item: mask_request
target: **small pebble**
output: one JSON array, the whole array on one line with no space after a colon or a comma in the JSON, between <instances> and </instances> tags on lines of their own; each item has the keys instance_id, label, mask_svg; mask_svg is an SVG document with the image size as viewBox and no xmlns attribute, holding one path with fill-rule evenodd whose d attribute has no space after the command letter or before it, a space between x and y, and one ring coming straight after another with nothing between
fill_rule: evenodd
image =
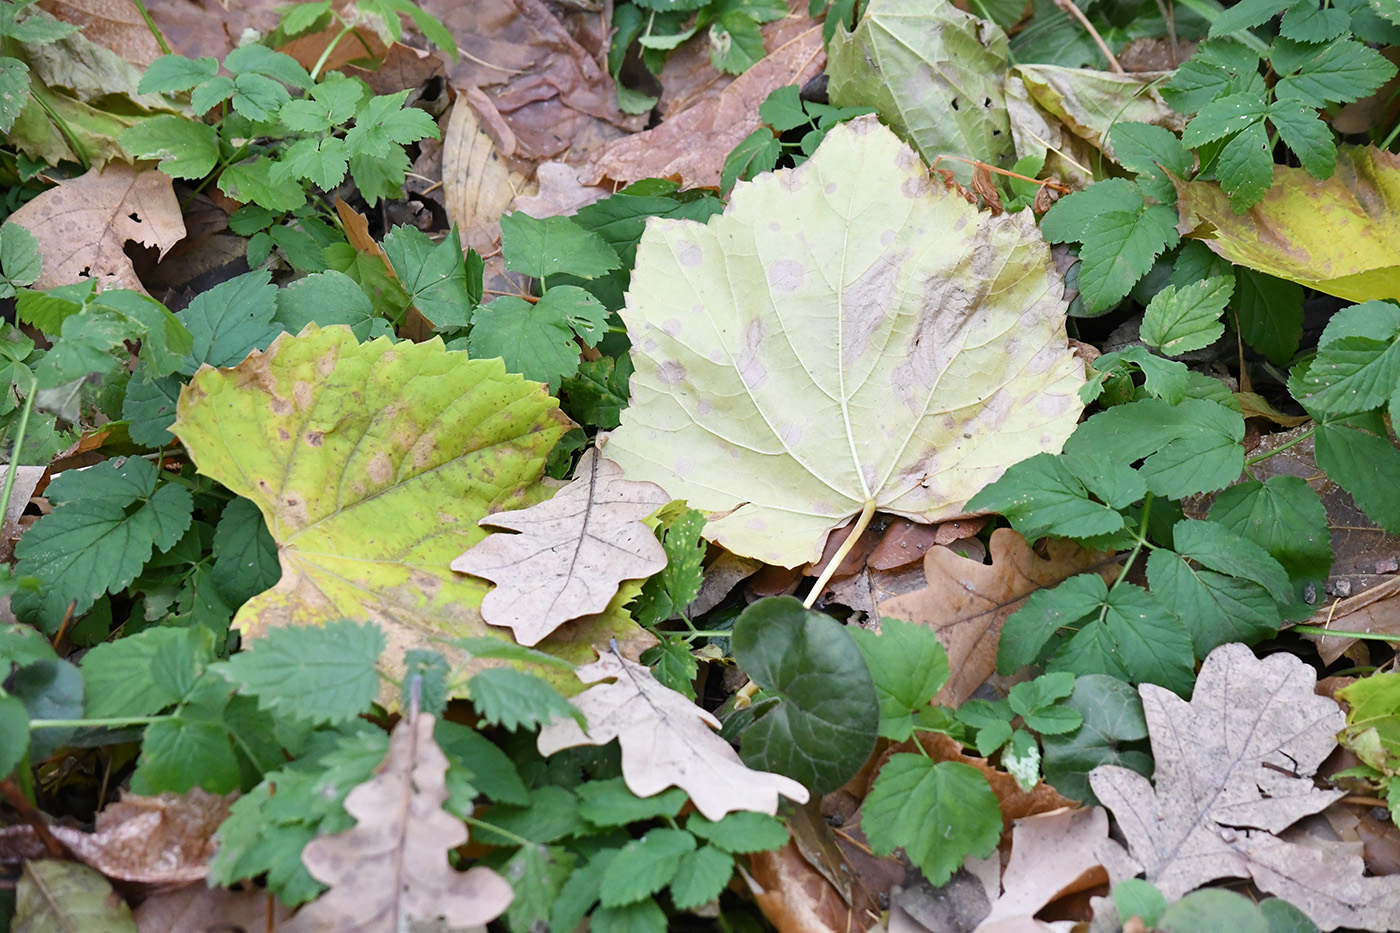
<instances>
[{"instance_id":1,"label":"small pebble","mask_svg":"<svg viewBox=\"0 0 1400 933\"><path fill-rule=\"evenodd\" d=\"M1377 574L1390 574L1400 570L1400 560L1395 557L1391 557L1377 561L1375 568Z\"/></svg>"}]
</instances>

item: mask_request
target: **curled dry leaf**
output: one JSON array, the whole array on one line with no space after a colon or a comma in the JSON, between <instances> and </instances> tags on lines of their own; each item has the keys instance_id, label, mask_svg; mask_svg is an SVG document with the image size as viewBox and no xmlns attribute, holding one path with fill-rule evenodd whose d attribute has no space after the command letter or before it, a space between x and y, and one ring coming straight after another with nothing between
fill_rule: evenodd
<instances>
[{"instance_id":1,"label":"curled dry leaf","mask_svg":"<svg viewBox=\"0 0 1400 933\"><path fill-rule=\"evenodd\" d=\"M1276 654L1259 661L1247 646L1229 643L1212 652L1202 666L1190 703L1150 683L1139 686L1155 761L1153 781L1120 766L1101 765L1089 775L1095 794L1114 814L1129 849L1105 840L1097 852L1115 882L1141 872L1171 900L1218 878L1244 878L1299 907L1324 931L1341 926L1374 930L1400 930L1400 877L1365 877L1363 858L1315 841L1304 846L1276 836L1303 818L1321 811L1346 792L1317 788L1312 775L1333 749L1345 719L1335 700L1315 695L1316 672L1291 654Z\"/></svg>"},{"instance_id":2,"label":"curled dry leaf","mask_svg":"<svg viewBox=\"0 0 1400 933\"><path fill-rule=\"evenodd\" d=\"M498 585L482 600L482 618L489 623L510 628L519 644L533 646L567 621L606 610L623 580L644 578L663 570L668 562L664 548L643 520L669 501L669 496L656 484L625 481L620 467L592 451L581 460L572 482L546 501L523 510L495 513L480 519L479 524L515 531L520 534L492 534L451 562L451 569L489 579Z\"/></svg>"},{"instance_id":3,"label":"curled dry leaf","mask_svg":"<svg viewBox=\"0 0 1400 933\"><path fill-rule=\"evenodd\" d=\"M301 855L309 873L330 889L296 915L287 933L397 933L417 922L442 922L453 928L482 926L505 911L514 897L510 884L492 869L478 866L460 873L448 865L447 852L467 842L468 834L463 822L442 809L449 793L444 782L448 761L433 738L434 716L423 714L400 721L391 734L388 754L373 778L353 789L345 799L345 810L358 820L355 828L312 840Z\"/></svg>"},{"instance_id":4,"label":"curled dry leaf","mask_svg":"<svg viewBox=\"0 0 1400 933\"><path fill-rule=\"evenodd\" d=\"M1050 930L1033 919L1034 915L1053 900L1108 882L1107 875L1100 864L1094 849L1099 842L1108 838L1108 818L1102 807L1077 810L1064 809L1016 820L1012 832L1011 856L1001 880L1003 892L974 933L1011 933L1022 930Z\"/></svg>"},{"instance_id":5,"label":"curled dry leaf","mask_svg":"<svg viewBox=\"0 0 1400 933\"><path fill-rule=\"evenodd\" d=\"M1010 529L997 529L990 541L992 563L988 565L962 557L944 547L931 548L923 559L927 588L880 603L880 613L931 627L936 632L948 653L952 674L936 698L937 703L960 706L995 670L1001 625L1035 591L1055 585L1078 573L1097 572L1109 579L1118 572L1118 560L1109 554L1089 551L1068 540L1049 541L1047 558L1037 555L1020 535Z\"/></svg>"},{"instance_id":6,"label":"curled dry leaf","mask_svg":"<svg viewBox=\"0 0 1400 933\"><path fill-rule=\"evenodd\" d=\"M103 169L94 168L78 178L61 181L14 212L7 221L22 225L37 237L44 260L43 271L33 287L47 289L91 278L98 279L100 288L117 287L146 292L124 250L128 241L158 249L161 257L187 234L170 177L156 170L138 170L120 163L110 163Z\"/></svg>"},{"instance_id":7,"label":"curled dry leaf","mask_svg":"<svg viewBox=\"0 0 1400 933\"><path fill-rule=\"evenodd\" d=\"M67 826L53 825L47 829L72 855L111 879L153 885L178 885L203 879L214 850L213 834L228 815L231 799L195 788L185 794L163 793L149 798L129 794L99 812L93 833ZM0 828L0 862L43 858L46 849L31 825L23 824Z\"/></svg>"},{"instance_id":8,"label":"curled dry leaf","mask_svg":"<svg viewBox=\"0 0 1400 933\"><path fill-rule=\"evenodd\" d=\"M541 730L536 743L540 753L547 756L565 748L581 745L603 745L617 738L622 751L622 772L628 788L639 797L648 797L674 785L683 788L705 818L717 821L729 812L747 810L775 814L780 794L802 804L810 797L805 786L787 777L746 768L733 748L715 732L721 725L716 718L678 693L660 684L648 669L609 650L594 663L577 668L578 679L595 685L570 701L586 716L587 732L572 720L555 720ZM609 678L613 683L596 683Z\"/></svg>"},{"instance_id":9,"label":"curled dry leaf","mask_svg":"<svg viewBox=\"0 0 1400 933\"><path fill-rule=\"evenodd\" d=\"M789 841L782 848L754 853L749 858L754 897L764 915L780 933L843 933L870 929L878 920L878 904L871 900L862 911L848 904L839 890L805 859L793 842Z\"/></svg>"},{"instance_id":10,"label":"curled dry leaf","mask_svg":"<svg viewBox=\"0 0 1400 933\"><path fill-rule=\"evenodd\" d=\"M727 208L707 222L652 220L645 230L622 316L635 343L631 401L606 450L633 478L652 480L698 509L715 512L704 533L730 550L789 567L814 560L831 529L878 510L927 522L959 516L969 498L1013 463L1042 450L1058 451L1079 420L1083 365L1066 347L1063 283L1033 222L1022 214L989 218L933 182L913 151L870 115L833 128L808 162L737 186Z\"/></svg>"}]
</instances>

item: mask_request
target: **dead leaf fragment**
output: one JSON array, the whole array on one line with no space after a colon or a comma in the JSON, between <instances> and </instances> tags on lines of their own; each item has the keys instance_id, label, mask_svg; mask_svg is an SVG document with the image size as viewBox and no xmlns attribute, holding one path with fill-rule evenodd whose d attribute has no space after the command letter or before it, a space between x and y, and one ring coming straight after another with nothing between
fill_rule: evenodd
<instances>
[{"instance_id":1,"label":"dead leaf fragment","mask_svg":"<svg viewBox=\"0 0 1400 933\"><path fill-rule=\"evenodd\" d=\"M585 183L596 184L605 178L626 183L649 177L679 176L684 187L718 187L725 158L734 147L760 125L757 107L774 88L790 84L802 85L821 72L825 62L821 26L818 22L776 48L713 97L704 99L654 128L611 142L599 149L588 162Z\"/></svg>"},{"instance_id":2,"label":"dead leaf fragment","mask_svg":"<svg viewBox=\"0 0 1400 933\"><path fill-rule=\"evenodd\" d=\"M267 891L256 888L234 890L197 884L191 884L173 891L164 892L146 898L134 912L138 933L232 933L237 930L258 931L278 929L290 919L291 912Z\"/></svg>"},{"instance_id":3,"label":"dead leaf fragment","mask_svg":"<svg viewBox=\"0 0 1400 933\"><path fill-rule=\"evenodd\" d=\"M115 162L103 169L93 169L78 178L62 181L15 211L8 220L27 228L38 240L44 259L43 271L33 287L43 290L96 277L100 288L118 287L146 292L124 250L128 241L158 249L161 256L187 234L170 178L157 170L140 170Z\"/></svg>"},{"instance_id":4,"label":"dead leaf fragment","mask_svg":"<svg viewBox=\"0 0 1400 933\"><path fill-rule=\"evenodd\" d=\"M1096 851L1115 881L1142 872L1171 901L1218 877L1251 878L1257 886L1297 905L1324 931L1344 926L1378 930L1400 929L1400 878L1364 878L1364 860L1346 852L1344 843L1330 846L1315 838L1305 845L1277 838L1284 830L1343 796L1345 791L1319 789L1312 778L1320 763L1331 753L1345 718L1335 701L1315 695L1316 672L1291 654L1275 654L1260 661L1245 645L1227 644L1213 651L1202 666L1191 702L1153 684L1140 686L1156 767L1152 781L1120 766L1099 766L1089 775L1095 794L1113 812L1129 848L1107 840Z\"/></svg>"},{"instance_id":5,"label":"dead leaf fragment","mask_svg":"<svg viewBox=\"0 0 1400 933\"><path fill-rule=\"evenodd\" d=\"M312 877L330 886L330 890L298 913L287 929L291 933L397 933L416 921L444 921L453 928L482 926L502 913L514 898L510 884L496 872L481 865L459 873L448 865L446 853L468 841L465 825L442 808L449 795L444 780L449 762L433 738L434 716L421 714L401 721L391 733L389 750L375 777L353 789L345 799L345 809L358 820L355 828L312 840L303 850L302 859Z\"/></svg>"},{"instance_id":6,"label":"dead leaf fragment","mask_svg":"<svg viewBox=\"0 0 1400 933\"><path fill-rule=\"evenodd\" d=\"M934 701L955 707L962 704L995 669L1001 626L1035 590L1054 586L1075 574L1092 571L1107 576L1118 573L1118 562L1111 554L1088 551L1067 540L1050 541L1047 558L1038 556L1019 534L1009 529L997 529L990 540L991 566L961 557L945 547L930 548L923 561L928 588L880 603L880 613L927 626L935 630L948 653L952 674Z\"/></svg>"},{"instance_id":7,"label":"dead leaf fragment","mask_svg":"<svg viewBox=\"0 0 1400 933\"><path fill-rule=\"evenodd\" d=\"M730 812L746 810L775 814L780 794L802 804L810 797L804 785L784 776L750 769L741 762L736 751L716 733L721 724L713 715L657 681L648 668L608 651L592 664L579 667L576 672L582 682L596 684L570 701L586 716L587 732L572 720L555 720L541 730L536 743L540 754L547 756L567 747L605 744L616 738L621 746L623 776L630 791L641 797L649 797L671 786L682 787L705 818L717 821ZM597 683L611 677L612 683Z\"/></svg>"},{"instance_id":8,"label":"dead leaf fragment","mask_svg":"<svg viewBox=\"0 0 1400 933\"><path fill-rule=\"evenodd\" d=\"M450 563L453 570L482 577L498 584L481 602L484 621L511 629L518 643L531 647L569 620L605 610L624 580L646 578L664 569L668 561L664 549L643 520L669 501L669 496L656 484L623 480L620 466L593 453L582 458L573 481L550 499L526 509L487 515L478 524L519 532L514 535L493 533Z\"/></svg>"},{"instance_id":9,"label":"dead leaf fragment","mask_svg":"<svg viewBox=\"0 0 1400 933\"><path fill-rule=\"evenodd\" d=\"M135 65L146 67L163 53L136 5L128 0L41 0L37 5L60 20L81 27L85 38L114 52Z\"/></svg>"},{"instance_id":10,"label":"dead leaf fragment","mask_svg":"<svg viewBox=\"0 0 1400 933\"><path fill-rule=\"evenodd\" d=\"M1059 810L1017 820L1012 831L1011 856L1001 880L1003 892L991 909L974 933L1009 933L1014 930L1050 929L1034 922L1034 914L1059 897L1107 882L1107 877L1095 853L1095 845L1109 836L1107 814L1101 807Z\"/></svg>"}]
</instances>

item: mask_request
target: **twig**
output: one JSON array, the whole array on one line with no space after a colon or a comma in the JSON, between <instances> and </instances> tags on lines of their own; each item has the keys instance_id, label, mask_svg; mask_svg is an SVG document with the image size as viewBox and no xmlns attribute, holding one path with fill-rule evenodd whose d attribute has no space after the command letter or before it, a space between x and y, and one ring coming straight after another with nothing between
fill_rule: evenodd
<instances>
[{"instance_id":1,"label":"twig","mask_svg":"<svg viewBox=\"0 0 1400 933\"><path fill-rule=\"evenodd\" d=\"M52 834L43 819L26 798L11 778L0 780L0 791L32 827L52 857L56 859L67 859L67 850Z\"/></svg>"},{"instance_id":2,"label":"twig","mask_svg":"<svg viewBox=\"0 0 1400 933\"><path fill-rule=\"evenodd\" d=\"M1112 71L1118 74L1127 74L1124 69L1110 50L1096 29L1081 10L1070 0L1054 0L1057 7L1080 23L1107 59Z\"/></svg>"}]
</instances>

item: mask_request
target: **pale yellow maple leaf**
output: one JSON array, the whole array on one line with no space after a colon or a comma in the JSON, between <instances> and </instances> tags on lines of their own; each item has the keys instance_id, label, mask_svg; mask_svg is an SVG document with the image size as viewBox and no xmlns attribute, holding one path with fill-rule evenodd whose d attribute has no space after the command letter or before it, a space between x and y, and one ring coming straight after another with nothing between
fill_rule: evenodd
<instances>
[{"instance_id":1,"label":"pale yellow maple leaf","mask_svg":"<svg viewBox=\"0 0 1400 933\"><path fill-rule=\"evenodd\" d=\"M616 737L621 748L623 777L629 789L640 797L648 797L672 786L682 787L705 818L717 821L729 812L745 810L775 814L780 794L802 804L810 797L804 785L784 776L747 768L729 743L716 733L721 723L705 710L657 681L648 669L609 650L594 663L577 668L578 679L596 685L570 700L586 716L587 732L572 720L555 720L541 730L536 743L540 753L547 756L565 748L581 745L604 745ZM613 683L596 683L611 678Z\"/></svg>"},{"instance_id":2,"label":"pale yellow maple leaf","mask_svg":"<svg viewBox=\"0 0 1400 933\"><path fill-rule=\"evenodd\" d=\"M498 585L482 600L481 613L487 623L511 628L518 643L532 647L568 620L606 610L623 580L646 578L664 569L668 561L664 549L651 530L641 521L671 500L656 484L626 481L618 465L591 452L581 460L572 482L546 501L525 509L490 514L478 523L520 533L490 535L450 563L453 570L489 579Z\"/></svg>"},{"instance_id":3,"label":"pale yellow maple leaf","mask_svg":"<svg viewBox=\"0 0 1400 933\"><path fill-rule=\"evenodd\" d=\"M652 481L710 515L704 535L738 553L788 567L817 559L827 533L855 516L866 522L876 509L929 523L963 514L966 501L1013 463L1042 451L1058 451L1079 420L1083 366L1066 345L1064 284L1032 219L1021 214L990 217L933 182L913 151L871 116L834 128L808 162L737 186L727 209L706 223L652 218L642 238L623 316L633 345L632 400L604 450L634 479Z\"/></svg>"}]
</instances>

